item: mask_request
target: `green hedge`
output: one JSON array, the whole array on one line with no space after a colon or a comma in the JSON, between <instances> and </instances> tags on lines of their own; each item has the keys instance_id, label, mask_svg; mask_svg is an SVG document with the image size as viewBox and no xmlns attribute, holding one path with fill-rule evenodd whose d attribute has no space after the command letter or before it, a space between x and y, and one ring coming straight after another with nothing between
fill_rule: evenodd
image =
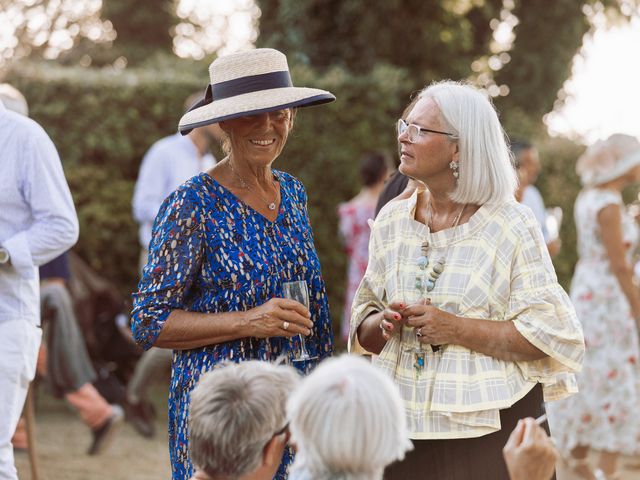
<instances>
[{"instance_id":1,"label":"green hedge","mask_svg":"<svg viewBox=\"0 0 640 480\"><path fill-rule=\"evenodd\" d=\"M198 63L175 61L162 67L121 71L74 67L60 67L50 63L28 64L15 67L5 79L21 90L28 99L32 117L46 129L59 150L80 218L81 234L76 250L97 270L116 283L123 292L129 293L135 288L138 253L137 228L131 214L131 197L140 162L147 148L158 139L175 131L185 96L207 84L206 67ZM299 110L294 128L282 155L276 162L275 167L292 173L305 183L309 196L309 208L317 246L328 288L331 307L336 328L340 319L346 272L345 257L337 235L337 205L358 192L358 162L363 152L378 149L395 152L394 120L399 115L407 99L409 84L404 72L382 65L369 75L357 77L336 68L321 75L305 66L292 68L293 83L327 89L336 94L338 100L330 105Z\"/></svg>"},{"instance_id":2,"label":"green hedge","mask_svg":"<svg viewBox=\"0 0 640 480\"><path fill-rule=\"evenodd\" d=\"M19 65L10 70L5 79L23 92L29 103L30 115L45 128L59 151L76 206L80 223L80 239L75 249L92 267L117 284L123 293L129 293L135 288L138 259L137 227L131 215L131 201L134 184L142 157L149 146L159 138L174 131L186 96L201 87L200 65L190 64L192 72L183 68L137 71L124 71L75 67L62 67L47 62Z\"/></svg>"}]
</instances>

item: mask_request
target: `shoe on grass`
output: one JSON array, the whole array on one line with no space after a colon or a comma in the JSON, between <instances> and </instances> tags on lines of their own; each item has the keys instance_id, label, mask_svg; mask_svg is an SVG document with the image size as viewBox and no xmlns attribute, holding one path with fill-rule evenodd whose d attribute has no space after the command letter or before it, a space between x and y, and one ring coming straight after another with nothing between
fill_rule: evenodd
<instances>
[{"instance_id":1,"label":"shoe on grass","mask_svg":"<svg viewBox=\"0 0 640 480\"><path fill-rule=\"evenodd\" d=\"M93 438L92 443L88 451L88 455L97 455L104 452L109 447L114 437L116 432L121 424L124 417L124 413L121 407L117 405L112 405L113 412L111 416L107 419L103 425L92 431Z\"/></svg>"},{"instance_id":2,"label":"shoe on grass","mask_svg":"<svg viewBox=\"0 0 640 480\"><path fill-rule=\"evenodd\" d=\"M152 404L146 401L142 401L137 403L126 403L126 420L133 425L136 431L145 438L152 438L155 434L155 426L154 422L155 416L155 412Z\"/></svg>"}]
</instances>

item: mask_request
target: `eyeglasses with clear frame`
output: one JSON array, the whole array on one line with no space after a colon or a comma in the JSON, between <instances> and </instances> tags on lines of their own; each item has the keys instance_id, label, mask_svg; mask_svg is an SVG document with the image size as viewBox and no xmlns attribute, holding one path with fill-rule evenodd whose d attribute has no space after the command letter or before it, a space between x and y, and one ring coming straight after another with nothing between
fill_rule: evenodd
<instances>
[{"instance_id":1,"label":"eyeglasses with clear frame","mask_svg":"<svg viewBox=\"0 0 640 480\"><path fill-rule=\"evenodd\" d=\"M458 138L456 134L421 127L415 124L407 124L404 119L399 119L397 122L397 132L398 136L399 136L406 132L407 133L407 137L410 143L416 143L422 133L431 133L445 135L454 140Z\"/></svg>"}]
</instances>

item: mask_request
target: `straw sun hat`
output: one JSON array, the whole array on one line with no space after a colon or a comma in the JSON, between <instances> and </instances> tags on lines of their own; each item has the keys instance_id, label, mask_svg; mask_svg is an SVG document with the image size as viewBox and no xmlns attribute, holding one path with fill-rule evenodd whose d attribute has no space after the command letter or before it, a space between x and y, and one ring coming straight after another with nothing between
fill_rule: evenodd
<instances>
[{"instance_id":1,"label":"straw sun hat","mask_svg":"<svg viewBox=\"0 0 640 480\"><path fill-rule=\"evenodd\" d=\"M209 69L211 83L206 90L205 97L190 108L188 112L180 119L179 130L183 135L188 134L192 129L230 119L292 107L303 107L327 103L335 100L335 96L327 91L311 88L293 87L285 54L273 49L257 49L220 57L212 62Z\"/></svg>"},{"instance_id":2,"label":"straw sun hat","mask_svg":"<svg viewBox=\"0 0 640 480\"><path fill-rule=\"evenodd\" d=\"M589 147L576 162L576 171L580 177L582 184L586 186L596 186L618 178L625 174L640 163L640 142L633 136L622 134L615 134L604 140L599 141Z\"/></svg>"}]
</instances>

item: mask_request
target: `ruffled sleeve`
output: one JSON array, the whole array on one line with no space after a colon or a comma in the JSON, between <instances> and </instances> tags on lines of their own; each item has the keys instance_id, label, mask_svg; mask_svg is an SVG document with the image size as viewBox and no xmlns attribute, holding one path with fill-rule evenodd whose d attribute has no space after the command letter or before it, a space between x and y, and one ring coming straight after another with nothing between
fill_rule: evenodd
<instances>
[{"instance_id":1,"label":"ruffled sleeve","mask_svg":"<svg viewBox=\"0 0 640 480\"><path fill-rule=\"evenodd\" d=\"M147 264L144 269L137 292L133 294L134 304L132 315L132 332L137 343L145 349L151 348L155 342L172 310L184 308L186 298L202 265L202 258L204 218L202 204L191 181L169 196L162 205L154 223Z\"/></svg>"},{"instance_id":2,"label":"ruffled sleeve","mask_svg":"<svg viewBox=\"0 0 640 480\"><path fill-rule=\"evenodd\" d=\"M585 347L582 329L568 295L558 284L556 275L539 228L533 215L525 215L524 227L519 232L519 242L513 259L511 287L505 319L513 321L516 328L530 343L549 356L541 360L516 362L526 380L542 383L546 401L563 398L578 391L574 373L580 370Z\"/></svg>"}]
</instances>

